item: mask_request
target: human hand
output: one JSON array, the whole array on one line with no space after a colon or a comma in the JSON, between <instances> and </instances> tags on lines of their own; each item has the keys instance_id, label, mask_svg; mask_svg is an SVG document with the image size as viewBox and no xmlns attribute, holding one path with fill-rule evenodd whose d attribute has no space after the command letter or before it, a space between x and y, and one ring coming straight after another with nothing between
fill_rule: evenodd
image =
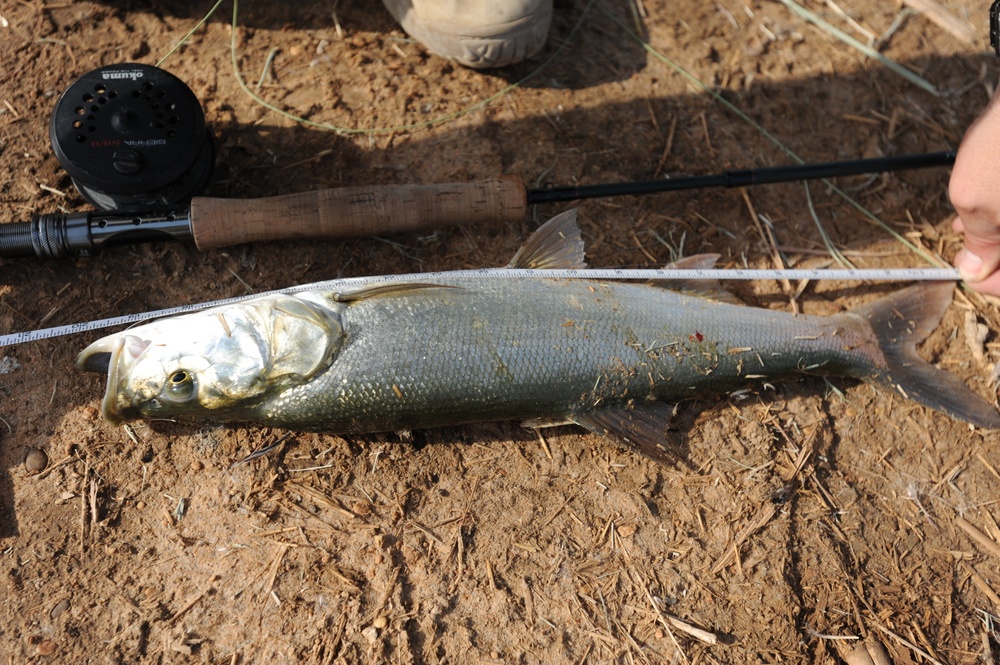
<instances>
[{"instance_id":1,"label":"human hand","mask_svg":"<svg viewBox=\"0 0 1000 665\"><path fill-rule=\"evenodd\" d=\"M959 148L949 184L950 199L958 214L953 223L953 228L964 235L964 247L955 258L955 266L971 289L1000 297L1000 182L1000 87L983 113L966 132Z\"/></svg>"}]
</instances>

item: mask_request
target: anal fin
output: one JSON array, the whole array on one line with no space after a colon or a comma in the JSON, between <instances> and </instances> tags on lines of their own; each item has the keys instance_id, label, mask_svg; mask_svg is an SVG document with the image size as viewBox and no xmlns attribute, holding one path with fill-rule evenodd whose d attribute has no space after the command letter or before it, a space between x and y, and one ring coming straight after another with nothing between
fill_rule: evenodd
<instances>
[{"instance_id":1,"label":"anal fin","mask_svg":"<svg viewBox=\"0 0 1000 665\"><path fill-rule=\"evenodd\" d=\"M656 461L687 466L686 462L679 455L676 439L668 429L676 412L676 405L662 402L648 402L639 405L606 407L570 416L573 422L595 433L611 438L636 449Z\"/></svg>"}]
</instances>

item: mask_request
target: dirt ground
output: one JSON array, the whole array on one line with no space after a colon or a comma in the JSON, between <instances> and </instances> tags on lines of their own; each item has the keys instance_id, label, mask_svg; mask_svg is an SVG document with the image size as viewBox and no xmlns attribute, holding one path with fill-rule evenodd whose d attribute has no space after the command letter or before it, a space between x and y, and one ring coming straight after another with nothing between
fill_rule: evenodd
<instances>
[{"instance_id":1,"label":"dirt ground","mask_svg":"<svg viewBox=\"0 0 1000 665\"><path fill-rule=\"evenodd\" d=\"M573 426L536 433L507 422L416 432L413 437L292 434L270 456L231 465L287 433L257 426L136 425L133 435L100 420L101 377L76 373L73 358L98 332L0 349L0 652L3 662L202 663L862 663L845 655L864 641L896 663L999 663L1000 567L1000 447L998 437L854 381L811 379L688 403L679 415L685 465L666 466ZM455 66L408 40L377 1L243 2L239 5L236 61L249 86L268 102L308 120L364 130L401 127L467 109L533 73L529 81L488 105L429 128L340 134L304 125L263 108L238 87L230 57L230 2L162 65L189 85L202 102L218 151L211 196L258 197L339 186L465 181L517 173L531 186L592 184L784 164L792 160L759 131L671 67L661 54L686 69L806 161L826 161L954 148L992 91L999 67L987 53L986 0L944 0L947 11L976 28L972 44L894 2L807 2L810 8L860 41L882 36L881 52L931 81L940 94L930 94L807 23L781 3L763 0L560 0L543 56L507 70L483 74ZM205 252L169 243L117 248L76 261L5 260L0 268L0 331L28 330L346 276L503 266L535 226L570 204L538 206L524 222L335 242L280 242ZM0 9L0 222L26 221L32 213L87 209L49 148L48 117L61 90L95 66L128 61L154 64L206 14L212 2L2 0ZM802 183L595 200L578 204L591 266L659 267L678 252L719 252L728 266L772 267L776 247L789 266L829 266ZM836 181L858 202L912 242L949 261L958 249L946 193L948 172L941 168ZM962 293L922 352L994 401L1000 313L996 302ZM824 184L809 187L817 217L837 246L861 267L927 265ZM824 282L803 285L753 281L732 287L751 306L829 314L871 300L894 286Z\"/></svg>"}]
</instances>

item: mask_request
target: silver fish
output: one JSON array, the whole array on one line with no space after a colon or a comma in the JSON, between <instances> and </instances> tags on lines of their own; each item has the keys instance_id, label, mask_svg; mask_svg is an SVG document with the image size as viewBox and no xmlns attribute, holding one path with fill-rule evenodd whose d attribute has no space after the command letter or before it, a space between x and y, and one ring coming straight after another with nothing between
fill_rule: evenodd
<instances>
[{"instance_id":1,"label":"silver fish","mask_svg":"<svg viewBox=\"0 0 1000 665\"><path fill-rule=\"evenodd\" d=\"M795 315L733 304L720 290L703 283L646 284L544 278L493 280L459 275L431 282L379 283L341 292L327 290L268 296L153 322L105 337L86 348L77 359L79 369L109 373L101 412L112 424L138 418L175 418L188 421L261 423L293 429L351 433L416 429L489 420L516 419L533 426L571 422L633 445L654 457L663 454L668 422L677 402L700 394L724 392L749 384L817 375L852 376L893 390L910 399L983 428L1000 429L1000 413L956 378L919 358L914 347L937 326L950 302L953 284L928 283L907 288L869 305L834 316ZM585 268L579 230L572 210L549 221L533 235L508 266L523 268ZM716 257L691 257L682 267L712 265Z\"/></svg>"}]
</instances>

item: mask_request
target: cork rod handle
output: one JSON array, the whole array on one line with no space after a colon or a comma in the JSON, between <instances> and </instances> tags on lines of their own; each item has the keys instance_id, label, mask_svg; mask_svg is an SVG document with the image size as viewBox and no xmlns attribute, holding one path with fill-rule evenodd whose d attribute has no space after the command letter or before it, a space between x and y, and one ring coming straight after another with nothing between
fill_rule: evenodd
<instances>
[{"instance_id":1,"label":"cork rod handle","mask_svg":"<svg viewBox=\"0 0 1000 665\"><path fill-rule=\"evenodd\" d=\"M205 250L245 243L285 239L325 239L392 234L430 228L469 223L498 223L523 220L527 205L524 183L516 176L505 176L471 183L337 188L258 199L228 199L197 197L192 200L190 210L192 232L198 249Z\"/></svg>"}]
</instances>

